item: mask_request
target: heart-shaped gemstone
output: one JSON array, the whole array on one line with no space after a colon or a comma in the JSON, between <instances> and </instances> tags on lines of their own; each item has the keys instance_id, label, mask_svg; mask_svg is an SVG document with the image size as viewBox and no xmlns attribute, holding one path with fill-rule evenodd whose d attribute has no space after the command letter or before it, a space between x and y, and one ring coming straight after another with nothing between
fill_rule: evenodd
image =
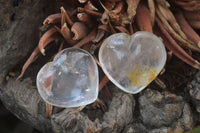
<instances>
[{"instance_id":1,"label":"heart-shaped gemstone","mask_svg":"<svg viewBox=\"0 0 200 133\"><path fill-rule=\"evenodd\" d=\"M78 48L67 48L58 53L55 57L53 61L44 65L40 70L37 76L37 87L39 92L41 96L46 102L51 104L55 106L64 107L76 107L89 104L93 102L97 99L98 93L98 87L99 81L97 64L96 63L92 56L86 51Z\"/></svg>"},{"instance_id":2,"label":"heart-shaped gemstone","mask_svg":"<svg viewBox=\"0 0 200 133\"><path fill-rule=\"evenodd\" d=\"M102 66L103 71L114 84L118 87L126 92L134 94L139 92L145 88L149 83L155 79L155 78L163 68L166 61L166 51L164 46L162 42L158 37L153 34L148 32L140 31L130 36L130 35L124 33L120 33L114 34L107 38L103 43L100 49L99 54L99 60Z\"/></svg>"}]
</instances>

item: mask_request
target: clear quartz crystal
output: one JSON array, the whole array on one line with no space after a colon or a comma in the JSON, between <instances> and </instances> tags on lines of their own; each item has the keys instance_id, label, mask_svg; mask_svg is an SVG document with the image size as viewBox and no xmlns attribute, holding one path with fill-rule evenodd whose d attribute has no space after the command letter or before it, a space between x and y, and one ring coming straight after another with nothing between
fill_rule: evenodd
<instances>
[{"instance_id":1,"label":"clear quartz crystal","mask_svg":"<svg viewBox=\"0 0 200 133\"><path fill-rule=\"evenodd\" d=\"M99 52L99 60L102 66L102 68L105 73L112 82L121 89L126 92L134 94L139 92L145 88L159 73L163 68L166 61L166 53L165 48L162 42L158 37L153 34L148 32L140 31L131 36L124 33L120 33L114 34L107 38L102 45Z\"/></svg>"},{"instance_id":2,"label":"clear quartz crystal","mask_svg":"<svg viewBox=\"0 0 200 133\"><path fill-rule=\"evenodd\" d=\"M93 102L97 99L98 93L98 85L99 81L98 74L98 69L94 59L93 58L88 52L81 49L75 48L67 48L58 53L52 62L46 64L42 67L37 76L37 87L39 92L41 96L46 102L51 104L55 106L64 107L76 107L89 104Z\"/></svg>"}]
</instances>

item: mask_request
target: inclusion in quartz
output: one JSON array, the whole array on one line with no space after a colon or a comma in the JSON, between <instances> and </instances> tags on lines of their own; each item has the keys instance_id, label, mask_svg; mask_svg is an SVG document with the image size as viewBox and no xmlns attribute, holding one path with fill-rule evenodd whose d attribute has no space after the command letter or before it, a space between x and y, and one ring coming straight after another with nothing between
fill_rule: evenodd
<instances>
[{"instance_id":1,"label":"inclusion in quartz","mask_svg":"<svg viewBox=\"0 0 200 133\"><path fill-rule=\"evenodd\" d=\"M76 107L85 105L89 104L93 102L97 99L98 93L98 87L99 81L97 64L96 63L92 56L86 51L78 48L67 48L58 53L55 57L53 61L46 64L41 68L37 76L37 86L39 93L41 96L46 102L55 106L64 107L68 108L69 107Z\"/></svg>"},{"instance_id":2,"label":"inclusion in quartz","mask_svg":"<svg viewBox=\"0 0 200 133\"><path fill-rule=\"evenodd\" d=\"M157 76L164 66L166 61L166 51L164 46L162 42L158 37L151 33L142 31L139 31L134 34L130 36L130 35L124 33L120 33L114 34L107 38L103 43L99 51L99 60L102 66L103 71L114 84L121 89L126 92L130 93L135 94L139 92L145 88L149 83L154 80L156 76Z\"/></svg>"}]
</instances>

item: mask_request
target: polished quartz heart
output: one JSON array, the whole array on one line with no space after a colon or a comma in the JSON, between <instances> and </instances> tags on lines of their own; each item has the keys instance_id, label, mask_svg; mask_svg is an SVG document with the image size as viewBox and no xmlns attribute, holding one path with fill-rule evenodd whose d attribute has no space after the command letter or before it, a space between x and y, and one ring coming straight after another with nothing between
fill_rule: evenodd
<instances>
[{"instance_id":1,"label":"polished quartz heart","mask_svg":"<svg viewBox=\"0 0 200 133\"><path fill-rule=\"evenodd\" d=\"M46 102L55 106L64 107L76 107L89 104L93 102L97 99L98 93L98 85L99 81L98 74L98 69L94 59L93 58L87 51L81 49L75 48L67 48L58 53L55 57L53 61L44 65L39 72L37 76L37 86L39 93L41 96Z\"/></svg>"},{"instance_id":2,"label":"polished quartz heart","mask_svg":"<svg viewBox=\"0 0 200 133\"><path fill-rule=\"evenodd\" d=\"M99 60L102 66L103 71L114 84L121 89L126 92L134 94L139 92L145 88L149 83L151 83L163 68L166 61L166 53L165 48L162 42L158 37L151 33L147 32L140 31L130 36L130 35L124 33L120 33L114 34L107 38L103 43L100 49L99 54Z\"/></svg>"}]
</instances>

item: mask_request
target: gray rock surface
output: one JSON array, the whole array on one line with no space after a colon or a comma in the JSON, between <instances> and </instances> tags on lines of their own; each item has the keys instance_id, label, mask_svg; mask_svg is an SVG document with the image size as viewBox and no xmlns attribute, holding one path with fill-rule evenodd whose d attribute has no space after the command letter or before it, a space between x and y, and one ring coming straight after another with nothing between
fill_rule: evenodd
<instances>
[{"instance_id":1,"label":"gray rock surface","mask_svg":"<svg viewBox=\"0 0 200 133\"><path fill-rule=\"evenodd\" d=\"M191 100L196 109L196 111L200 113L200 72L198 72L194 77L194 79L189 83L188 84L186 88L187 91L189 91L189 94L191 98Z\"/></svg>"},{"instance_id":2,"label":"gray rock surface","mask_svg":"<svg viewBox=\"0 0 200 133\"><path fill-rule=\"evenodd\" d=\"M102 120L95 119L95 121L90 120L87 114L83 112L71 111L67 109L59 113L52 116L52 120L46 118L45 102L41 98L38 93L35 85L35 81L30 78L25 78L21 81L16 82L15 78L7 76L8 71L9 72L19 64L23 64L25 59L29 56L32 51L37 44L39 39L39 28L45 17L49 14L54 13L54 8L57 8L52 0L43 1L39 0L32 0L34 1L26 0L23 1L19 0L11 1L13 0L9 0L0 2L0 15L0 37L1 35L0 44L0 72L1 70L0 79L0 96L1 100L5 107L18 117L18 118L39 130L45 132L52 132L52 124L55 132L58 128L61 132L75 132L92 131L113 132L115 131L120 132L124 127L126 125L132 122L135 103L133 96L128 94L123 93L118 91L113 93L113 98L112 102L108 103L108 112L104 113ZM36 72L33 67L31 73ZM113 90L117 90L116 88Z\"/></svg>"},{"instance_id":3,"label":"gray rock surface","mask_svg":"<svg viewBox=\"0 0 200 133\"><path fill-rule=\"evenodd\" d=\"M5 87L1 88L0 91L0 96L3 103L6 107L9 110L20 119L26 123L39 130L44 132L51 131L51 122L50 120L46 118L45 104L38 93L36 87L35 88L32 84L32 81L29 77L21 82L16 82L15 79L10 79Z\"/></svg>"},{"instance_id":4,"label":"gray rock surface","mask_svg":"<svg viewBox=\"0 0 200 133\"><path fill-rule=\"evenodd\" d=\"M182 114L182 117L178 120L178 124L180 121L180 124L184 130L185 131L189 131L193 129L194 125L194 120L192 112L190 107L189 104L186 103L184 106Z\"/></svg>"},{"instance_id":5,"label":"gray rock surface","mask_svg":"<svg viewBox=\"0 0 200 133\"><path fill-rule=\"evenodd\" d=\"M141 116L143 122L147 129L152 133L157 133L164 132L162 133L175 132L181 132L190 131L193 129L194 125L194 120L192 112L190 107L188 103L185 103L185 102L182 97L168 92L166 91L161 92L153 90L147 89L147 90L143 92L141 96L139 98L139 104Z\"/></svg>"},{"instance_id":6,"label":"gray rock surface","mask_svg":"<svg viewBox=\"0 0 200 133\"><path fill-rule=\"evenodd\" d=\"M144 125L140 123L135 123L131 124L125 127L122 133L148 133L148 131Z\"/></svg>"},{"instance_id":7,"label":"gray rock surface","mask_svg":"<svg viewBox=\"0 0 200 133\"><path fill-rule=\"evenodd\" d=\"M171 128L167 127L161 127L161 128L149 130L151 131L148 132L153 133L168 133L172 132L173 133ZM181 131L180 133L182 133Z\"/></svg>"},{"instance_id":8,"label":"gray rock surface","mask_svg":"<svg viewBox=\"0 0 200 133\"><path fill-rule=\"evenodd\" d=\"M4 79L6 74L15 66L19 63L23 63L24 62L20 62L27 55L27 53L31 54L30 53L37 44L39 39L39 27L42 23L44 18L49 14L54 11L55 5L56 4L51 4L55 1L53 0L1 0L0 5L0 37L1 35L0 44L0 83L2 83L3 79Z\"/></svg>"},{"instance_id":9,"label":"gray rock surface","mask_svg":"<svg viewBox=\"0 0 200 133\"><path fill-rule=\"evenodd\" d=\"M166 127L162 127L155 129L149 129L150 133L170 133L168 132L172 133L170 132L175 133L179 133L188 132L192 130L194 126L194 121L190 106L186 103L185 105L184 103L184 106L181 117L176 121L172 123L171 124L170 126Z\"/></svg>"},{"instance_id":10,"label":"gray rock surface","mask_svg":"<svg viewBox=\"0 0 200 133\"><path fill-rule=\"evenodd\" d=\"M108 104L108 111L103 114L103 118L104 119L100 120L97 118L93 121L88 118L88 115L82 112L79 112L75 109L66 109L63 111L57 114L53 115L52 120L52 124L55 131L58 131L62 133L66 133L85 132L83 133L92 132L90 133L97 132L106 133L121 132L122 129L127 125L132 122L133 118L133 114L135 103L134 99L131 94L126 94L122 92L118 91L114 91L112 95L113 97L112 101ZM112 90L116 90L118 89L114 87Z\"/></svg>"},{"instance_id":11,"label":"gray rock surface","mask_svg":"<svg viewBox=\"0 0 200 133\"><path fill-rule=\"evenodd\" d=\"M139 96L137 104L138 108L135 108L135 101L132 95L120 91L115 87L111 87L112 97L113 97L112 101L106 102L108 109L105 113L99 109L93 110L86 109L80 112L75 109L65 109L59 112L62 109L54 108L54 113L51 119L47 119L46 116L45 104L38 93L35 84L35 80L25 77L24 80L16 82L15 78L7 76L7 73L20 64L24 63L25 59L29 56L33 49L37 45L39 38L39 28L44 18L49 14L53 13L55 7L54 0L9 0L0 2L0 72L0 99L7 109L8 109L20 119L39 130L45 132L60 131L61 133L88 132L115 133L115 132L132 133L148 132L152 133L169 132L182 132L191 130L195 124L194 115L189 104L185 102L183 97L168 92L163 90L161 92L148 89L144 90ZM192 102L198 112L200 112L200 71L191 83L187 87ZM36 73L35 68L32 69ZM134 112L139 112L138 114Z\"/></svg>"},{"instance_id":12,"label":"gray rock surface","mask_svg":"<svg viewBox=\"0 0 200 133\"><path fill-rule=\"evenodd\" d=\"M194 125L193 115L190 108L189 104L184 102L181 96L176 96L176 95L165 92L160 93L160 92L153 90L148 90L144 91L139 98L139 104L142 121L142 123L138 123L134 121L135 113L135 101L132 95L120 91L115 87L111 87L111 90L113 98L111 102L107 102L108 111L104 113L99 116L89 117L93 114L88 114L89 111L84 111L78 112L77 109L66 109L56 114L54 107L54 114L50 120L46 118L45 106L44 102L39 95L34 85L32 80L28 78L20 82L16 82L14 78L10 78L7 83L6 87L1 90L0 97L4 98L2 100L9 110L15 114L19 118L25 122L38 129L45 132L49 132L53 129L54 131L58 131L62 133L85 132L93 132L110 133L119 132L127 133L150 132L155 133L173 131L173 132L177 131L181 132L188 131L192 129ZM143 119L147 115L142 115L142 110L144 114L150 114L148 111L154 112L159 110L163 112L163 117L159 111L153 116ZM154 116L156 121L161 122L160 127L156 126L158 125L155 121L151 122ZM165 115L168 113L174 113L174 115ZM167 120L167 125L162 121ZM141 105L144 101L148 103ZM145 106L149 106L152 108L148 108L143 106ZM179 107L181 109L175 109L173 108ZM96 114L99 111L95 109ZM175 104L177 106L169 106ZM165 107L168 103L170 105ZM179 113L175 112L178 110ZM90 110L86 108L85 110ZM168 112L169 108L171 110ZM159 101L163 101L162 103Z\"/></svg>"},{"instance_id":13,"label":"gray rock surface","mask_svg":"<svg viewBox=\"0 0 200 133\"><path fill-rule=\"evenodd\" d=\"M115 87L112 88L113 92L112 94L113 98L112 101L108 102L108 111L103 114L102 119L96 118L95 120L91 120L88 116L88 114L83 111L80 112L75 109L65 109L59 113L55 112L57 108L53 108L55 113L54 114L51 119L47 119L46 114L44 101L41 98L36 88L33 84L33 82L30 78L26 78L22 81L16 82L14 78L9 78L6 86L1 89L0 96L2 101L7 108L20 119L25 122L29 124L39 130L44 132L59 131L62 133L68 132L66 133L85 132L100 132L105 133L120 132L127 125L132 122L133 118L133 114L135 105L135 101L132 95L124 93L120 91ZM53 130L52 128L53 125Z\"/></svg>"},{"instance_id":14,"label":"gray rock surface","mask_svg":"<svg viewBox=\"0 0 200 133\"><path fill-rule=\"evenodd\" d=\"M20 119L34 127L42 131L47 131L51 130L50 120L46 119L45 110L45 105L38 94L36 89L30 79L26 79L21 82L16 82L15 79L10 78L6 78L7 73L11 71L15 67L20 64L23 64L25 57L29 56L32 51L37 44L39 40L39 28L42 24L44 18L50 14L54 12L54 8L57 8L54 0L9 0L3 1L1 0L0 3L0 72L0 98L2 102L5 106L8 109Z\"/></svg>"},{"instance_id":15,"label":"gray rock surface","mask_svg":"<svg viewBox=\"0 0 200 133\"><path fill-rule=\"evenodd\" d=\"M139 103L140 111L143 123L148 127L157 127L168 126L175 121L181 116L184 105L184 102L182 97L180 96L176 96L175 94L171 94L165 91L163 94L157 91L148 89L144 91L144 93L140 96L139 101Z\"/></svg>"}]
</instances>

